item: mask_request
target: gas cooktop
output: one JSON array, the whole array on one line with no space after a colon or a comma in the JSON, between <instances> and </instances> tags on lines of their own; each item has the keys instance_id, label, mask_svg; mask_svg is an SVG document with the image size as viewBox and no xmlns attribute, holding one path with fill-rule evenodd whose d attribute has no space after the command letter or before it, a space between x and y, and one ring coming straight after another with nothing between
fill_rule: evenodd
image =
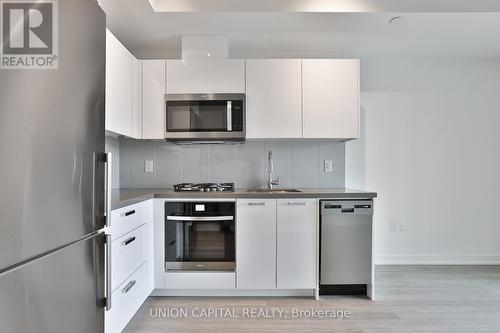
<instances>
[{"instance_id":1,"label":"gas cooktop","mask_svg":"<svg viewBox=\"0 0 500 333\"><path fill-rule=\"evenodd\" d=\"M173 186L175 192L234 192L234 183L197 183L199 184L191 183L180 183L182 184L177 184Z\"/></svg>"}]
</instances>

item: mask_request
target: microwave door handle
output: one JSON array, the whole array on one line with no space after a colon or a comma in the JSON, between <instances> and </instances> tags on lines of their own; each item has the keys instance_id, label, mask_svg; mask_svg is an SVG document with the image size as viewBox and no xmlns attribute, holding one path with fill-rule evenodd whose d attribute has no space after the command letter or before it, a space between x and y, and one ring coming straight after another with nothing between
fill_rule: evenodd
<instances>
[{"instance_id":1,"label":"microwave door handle","mask_svg":"<svg viewBox=\"0 0 500 333\"><path fill-rule=\"evenodd\" d=\"M232 131L232 101L227 101L227 131L230 132Z\"/></svg>"}]
</instances>

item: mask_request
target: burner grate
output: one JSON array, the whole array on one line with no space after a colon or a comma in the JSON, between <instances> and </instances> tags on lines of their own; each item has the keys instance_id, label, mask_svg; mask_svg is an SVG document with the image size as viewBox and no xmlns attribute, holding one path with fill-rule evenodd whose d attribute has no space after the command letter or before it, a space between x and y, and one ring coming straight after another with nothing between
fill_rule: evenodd
<instances>
[{"instance_id":1,"label":"burner grate","mask_svg":"<svg viewBox=\"0 0 500 333\"><path fill-rule=\"evenodd\" d=\"M234 192L234 183L180 183L182 184L177 184L172 187L174 187L174 191L179 192Z\"/></svg>"}]
</instances>

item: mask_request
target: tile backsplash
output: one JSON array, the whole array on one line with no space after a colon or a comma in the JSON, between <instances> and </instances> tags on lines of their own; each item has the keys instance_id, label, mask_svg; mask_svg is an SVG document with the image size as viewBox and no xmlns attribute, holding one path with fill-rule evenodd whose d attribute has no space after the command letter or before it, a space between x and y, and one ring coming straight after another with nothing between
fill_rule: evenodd
<instances>
[{"instance_id":1,"label":"tile backsplash","mask_svg":"<svg viewBox=\"0 0 500 333\"><path fill-rule=\"evenodd\" d=\"M112 155L112 189L116 189L120 188L120 150L120 144L119 139L114 137L106 136L105 141L105 148L106 152L110 152Z\"/></svg>"},{"instance_id":2,"label":"tile backsplash","mask_svg":"<svg viewBox=\"0 0 500 333\"><path fill-rule=\"evenodd\" d=\"M165 142L146 141L121 138L119 144L120 157L119 186L123 188L161 188L170 187L174 184L184 182L234 182L237 187L261 187L266 186L268 176L267 169L267 155L269 150L273 151L274 167L274 175L279 178L280 187L315 188L343 188L345 183L345 144L341 142L292 142L262 141L231 145L177 145ZM333 160L333 172L324 172L324 160ZM145 173L145 161L153 161L154 169L152 173Z\"/></svg>"}]
</instances>

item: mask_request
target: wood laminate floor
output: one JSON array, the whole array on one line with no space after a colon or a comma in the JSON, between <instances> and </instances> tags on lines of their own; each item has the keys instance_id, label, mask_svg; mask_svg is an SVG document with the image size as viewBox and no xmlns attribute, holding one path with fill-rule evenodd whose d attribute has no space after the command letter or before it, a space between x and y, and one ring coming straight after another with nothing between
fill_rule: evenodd
<instances>
[{"instance_id":1,"label":"wood laminate floor","mask_svg":"<svg viewBox=\"0 0 500 333\"><path fill-rule=\"evenodd\" d=\"M124 331L128 333L176 332L211 332L215 333L238 332L329 332L376 333L435 332L464 333L471 332L500 333L500 266L378 266L376 270L377 301L353 297L333 297L317 300L302 298L203 298L151 297L146 301ZM350 311L350 317L344 319L292 318L292 313L298 309L311 309ZM234 309L239 318L194 318L192 312L210 308ZM242 318L243 312L261 308L269 311L276 309L274 318ZM188 314L187 318L166 318L156 316L158 310L178 309L184 309ZM278 316L278 310L283 310L282 316Z\"/></svg>"}]
</instances>

